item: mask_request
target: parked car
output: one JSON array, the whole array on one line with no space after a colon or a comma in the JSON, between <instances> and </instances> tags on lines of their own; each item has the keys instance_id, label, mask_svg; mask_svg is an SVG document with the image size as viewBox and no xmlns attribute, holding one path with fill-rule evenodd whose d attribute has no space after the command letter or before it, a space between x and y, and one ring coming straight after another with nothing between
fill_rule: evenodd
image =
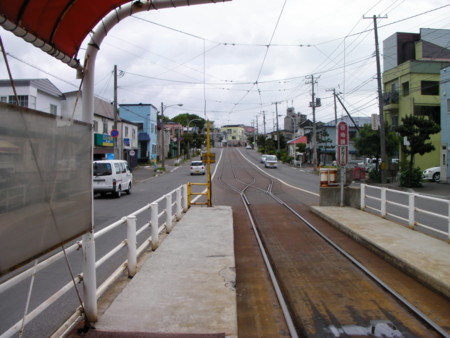
<instances>
[{"instance_id":1,"label":"parked car","mask_svg":"<svg viewBox=\"0 0 450 338\"><path fill-rule=\"evenodd\" d=\"M440 167L433 167L425 170L424 170L422 175L423 179L430 180L430 181L439 182L440 180Z\"/></svg>"},{"instance_id":2,"label":"parked car","mask_svg":"<svg viewBox=\"0 0 450 338\"><path fill-rule=\"evenodd\" d=\"M93 193L99 193L103 195L107 193L111 193L119 199L124 191L129 195L131 192L133 176L128 166L127 161L121 160L102 160L93 162Z\"/></svg>"},{"instance_id":3,"label":"parked car","mask_svg":"<svg viewBox=\"0 0 450 338\"><path fill-rule=\"evenodd\" d=\"M201 175L205 175L205 164L201 161L192 161L190 167L190 175L194 175L197 174Z\"/></svg>"},{"instance_id":4,"label":"parked car","mask_svg":"<svg viewBox=\"0 0 450 338\"><path fill-rule=\"evenodd\" d=\"M261 156L260 163L265 163L265 160L268 155L266 154L264 154Z\"/></svg>"},{"instance_id":5,"label":"parked car","mask_svg":"<svg viewBox=\"0 0 450 338\"><path fill-rule=\"evenodd\" d=\"M277 157L274 155L267 155L264 163L266 168L277 168Z\"/></svg>"}]
</instances>

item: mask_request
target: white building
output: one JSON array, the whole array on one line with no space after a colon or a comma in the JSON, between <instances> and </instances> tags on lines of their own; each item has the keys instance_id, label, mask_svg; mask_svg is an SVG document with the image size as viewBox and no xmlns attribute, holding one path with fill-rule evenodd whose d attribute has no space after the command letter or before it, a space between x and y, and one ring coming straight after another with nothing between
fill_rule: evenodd
<instances>
[{"instance_id":1,"label":"white building","mask_svg":"<svg viewBox=\"0 0 450 338\"><path fill-rule=\"evenodd\" d=\"M52 115L61 116L61 104L65 99L63 93L47 79L20 79L18 80L14 80L14 84L20 106L52 114ZM11 103L15 103L16 101L13 89L9 80L0 80L0 102Z\"/></svg>"}]
</instances>

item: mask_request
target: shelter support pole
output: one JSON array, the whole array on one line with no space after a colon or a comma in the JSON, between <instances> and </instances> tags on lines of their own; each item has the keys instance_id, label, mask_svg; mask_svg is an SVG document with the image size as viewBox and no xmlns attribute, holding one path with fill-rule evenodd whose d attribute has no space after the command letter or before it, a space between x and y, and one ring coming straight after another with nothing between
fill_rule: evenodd
<instances>
[{"instance_id":1,"label":"shelter support pole","mask_svg":"<svg viewBox=\"0 0 450 338\"><path fill-rule=\"evenodd\" d=\"M94 235L91 231L82 236L83 264L83 279L84 301L84 305L86 320L87 323L95 323L97 320L97 310L96 287L96 279L95 256L95 244Z\"/></svg>"}]
</instances>

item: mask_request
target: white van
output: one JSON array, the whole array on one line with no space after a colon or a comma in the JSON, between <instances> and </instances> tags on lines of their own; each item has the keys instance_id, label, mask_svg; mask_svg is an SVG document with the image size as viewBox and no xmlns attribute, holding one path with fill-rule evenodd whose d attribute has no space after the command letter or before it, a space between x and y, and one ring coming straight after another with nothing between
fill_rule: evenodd
<instances>
[{"instance_id":1,"label":"white van","mask_svg":"<svg viewBox=\"0 0 450 338\"><path fill-rule=\"evenodd\" d=\"M102 160L93 162L93 189L94 193L100 193L103 195L106 193L112 193L115 197L120 198L120 197L124 191L129 195L131 192L133 176L126 161L122 160Z\"/></svg>"}]
</instances>

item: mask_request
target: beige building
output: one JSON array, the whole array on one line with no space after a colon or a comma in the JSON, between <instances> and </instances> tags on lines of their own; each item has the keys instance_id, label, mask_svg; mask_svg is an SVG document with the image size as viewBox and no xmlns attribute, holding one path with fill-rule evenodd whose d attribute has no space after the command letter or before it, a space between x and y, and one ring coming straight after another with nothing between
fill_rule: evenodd
<instances>
[{"instance_id":1,"label":"beige building","mask_svg":"<svg viewBox=\"0 0 450 338\"><path fill-rule=\"evenodd\" d=\"M220 130L223 136L224 136L224 140L223 141L229 146L243 146L246 144L245 127L244 125L224 125Z\"/></svg>"}]
</instances>

